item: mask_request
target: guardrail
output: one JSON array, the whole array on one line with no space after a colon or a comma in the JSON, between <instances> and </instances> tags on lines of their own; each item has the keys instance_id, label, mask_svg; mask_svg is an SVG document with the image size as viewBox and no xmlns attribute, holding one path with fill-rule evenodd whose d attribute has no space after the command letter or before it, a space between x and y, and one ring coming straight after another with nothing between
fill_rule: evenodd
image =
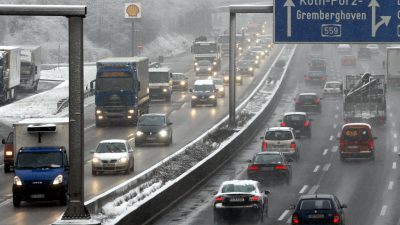
<instances>
[{"instance_id":1,"label":"guardrail","mask_svg":"<svg viewBox=\"0 0 400 225\"><path fill-rule=\"evenodd\" d=\"M55 114L57 114L61 112L61 111L67 107L69 107L69 97L67 97L62 99L57 102L57 110ZM84 99L94 95L94 91L92 91L88 90L90 91L85 91L84 94Z\"/></svg>"},{"instance_id":2,"label":"guardrail","mask_svg":"<svg viewBox=\"0 0 400 225\"><path fill-rule=\"evenodd\" d=\"M286 76L293 53L287 60L286 66L284 67L283 74L277 85L269 102L259 113L250 120L250 124L247 129L243 129L234 134L229 143L224 143L215 151L195 166L180 176L170 185L164 185L161 189L157 191L158 194L147 200L143 201L141 205L119 220L118 224L145 224L151 221L167 208L183 197L200 183L211 176L212 172L217 170L244 145L248 143L264 123L264 122L273 111L278 101L286 81ZM218 129L221 125L227 121L227 116L202 135L175 153L143 172L133 178L102 194L84 203L92 214L97 214L101 212L103 206L131 190L139 185L148 181L152 176L155 169L172 158L186 150L188 147L201 140L208 135ZM238 106L236 110L239 111L243 109L247 103L257 92L267 79L265 76L255 90L251 93L249 97ZM290 47L286 46L281 50L281 54L274 60L274 65L279 61L280 56ZM271 71L272 66L268 71L267 74Z\"/></svg>"}]
</instances>

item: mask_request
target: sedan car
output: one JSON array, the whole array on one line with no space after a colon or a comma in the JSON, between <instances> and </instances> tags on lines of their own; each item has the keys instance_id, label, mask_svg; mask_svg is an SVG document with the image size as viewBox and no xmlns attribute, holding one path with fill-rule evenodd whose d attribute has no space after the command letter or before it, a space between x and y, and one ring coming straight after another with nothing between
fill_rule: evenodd
<instances>
[{"instance_id":1,"label":"sedan car","mask_svg":"<svg viewBox=\"0 0 400 225\"><path fill-rule=\"evenodd\" d=\"M273 127L266 129L264 136L260 137L261 141L261 151L263 152L270 151L274 151L281 152L288 158L295 159L299 159L299 149L296 141L294 132L292 128L288 127Z\"/></svg>"},{"instance_id":2,"label":"sedan car","mask_svg":"<svg viewBox=\"0 0 400 225\"><path fill-rule=\"evenodd\" d=\"M245 75L254 76L254 72L253 61L251 60L240 60L237 62L236 69L236 74Z\"/></svg>"},{"instance_id":3,"label":"sedan car","mask_svg":"<svg viewBox=\"0 0 400 225\"><path fill-rule=\"evenodd\" d=\"M323 90L323 94L324 96L331 95L342 95L342 88L343 90L342 82L338 81L329 81L325 83Z\"/></svg>"},{"instance_id":4,"label":"sedan car","mask_svg":"<svg viewBox=\"0 0 400 225\"><path fill-rule=\"evenodd\" d=\"M280 152L259 152L254 155L253 159L249 161L247 172L248 178L254 180L260 181L269 180L275 178L283 178L286 184L290 183L292 173L291 170L291 166L289 162L292 159L288 159Z\"/></svg>"},{"instance_id":5,"label":"sedan car","mask_svg":"<svg viewBox=\"0 0 400 225\"><path fill-rule=\"evenodd\" d=\"M292 127L296 136L306 136L310 139L312 135L311 130L311 121L313 120L308 117L307 113L303 112L289 112L284 114L284 116L282 120L280 120L281 124L281 127Z\"/></svg>"},{"instance_id":6,"label":"sedan car","mask_svg":"<svg viewBox=\"0 0 400 225\"><path fill-rule=\"evenodd\" d=\"M188 89L188 78L185 74L181 73L172 73L171 77L172 83L172 89L174 90L187 91Z\"/></svg>"},{"instance_id":7,"label":"sedan car","mask_svg":"<svg viewBox=\"0 0 400 225\"><path fill-rule=\"evenodd\" d=\"M317 82L315 83L321 84L321 82L325 82L327 79L327 77L326 72L319 70L310 70L304 77L306 84L312 83Z\"/></svg>"},{"instance_id":8,"label":"sedan car","mask_svg":"<svg viewBox=\"0 0 400 225\"><path fill-rule=\"evenodd\" d=\"M317 97L319 96L315 93L299 93L295 99L295 111L316 111L320 112L322 111L320 99L321 100L323 98Z\"/></svg>"},{"instance_id":9,"label":"sedan car","mask_svg":"<svg viewBox=\"0 0 400 225\"><path fill-rule=\"evenodd\" d=\"M215 194L213 203L214 219L215 222L219 222L225 218L232 218L232 217L245 214L246 217L255 220L263 220L264 216L268 214L268 194L271 193L267 190L263 192L260 190L260 186L259 182L251 180L233 180L229 181L226 181L222 183L219 189Z\"/></svg>"},{"instance_id":10,"label":"sedan car","mask_svg":"<svg viewBox=\"0 0 400 225\"><path fill-rule=\"evenodd\" d=\"M345 225L345 214L343 209L348 207L344 204L341 204L339 200L335 195L329 194L308 194L300 196L296 206L291 206L291 209L295 209L292 215L292 225L313 224L336 225Z\"/></svg>"},{"instance_id":11,"label":"sedan car","mask_svg":"<svg viewBox=\"0 0 400 225\"><path fill-rule=\"evenodd\" d=\"M213 81L211 80L197 80L194 82L193 89L188 90L192 93L191 102L191 107L195 107L199 105L211 105L215 108L218 104L218 100L217 102L216 94L218 91Z\"/></svg>"},{"instance_id":12,"label":"sedan car","mask_svg":"<svg viewBox=\"0 0 400 225\"><path fill-rule=\"evenodd\" d=\"M95 151L91 152L94 153L92 161L92 175L96 175L100 173L107 172L123 172L127 174L134 170L134 153L133 148L129 145L128 141L119 139L112 139L110 140L104 140L99 143Z\"/></svg>"},{"instance_id":13,"label":"sedan car","mask_svg":"<svg viewBox=\"0 0 400 225\"><path fill-rule=\"evenodd\" d=\"M156 113L146 114L142 115L138 118L138 122L135 134L135 146L139 146L148 143L159 143L164 144L168 146L172 144L173 136L173 132L171 127L172 123L169 120L166 114Z\"/></svg>"}]
</instances>

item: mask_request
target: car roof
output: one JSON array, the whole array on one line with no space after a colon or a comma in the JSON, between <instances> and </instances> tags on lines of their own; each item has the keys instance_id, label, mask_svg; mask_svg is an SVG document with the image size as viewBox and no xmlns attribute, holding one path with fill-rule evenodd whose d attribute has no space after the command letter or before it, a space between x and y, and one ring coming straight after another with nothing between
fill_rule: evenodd
<instances>
[{"instance_id":1,"label":"car roof","mask_svg":"<svg viewBox=\"0 0 400 225\"><path fill-rule=\"evenodd\" d=\"M108 140L103 140L98 143L126 143L127 141L123 139L106 139Z\"/></svg>"},{"instance_id":2,"label":"car roof","mask_svg":"<svg viewBox=\"0 0 400 225\"><path fill-rule=\"evenodd\" d=\"M170 72L171 69L168 67L161 67L157 68L149 68L149 72Z\"/></svg>"},{"instance_id":3,"label":"car roof","mask_svg":"<svg viewBox=\"0 0 400 225\"><path fill-rule=\"evenodd\" d=\"M327 198L332 199L334 195L330 194L303 194L305 195L301 195L299 199L299 200L308 199L316 199Z\"/></svg>"},{"instance_id":4,"label":"car roof","mask_svg":"<svg viewBox=\"0 0 400 225\"><path fill-rule=\"evenodd\" d=\"M145 114L141 115L141 117L152 116L166 116L166 114L162 113L147 113L149 114Z\"/></svg>"},{"instance_id":5,"label":"car roof","mask_svg":"<svg viewBox=\"0 0 400 225\"><path fill-rule=\"evenodd\" d=\"M270 127L272 128L267 128L266 131L290 131L293 129L290 127Z\"/></svg>"},{"instance_id":6,"label":"car roof","mask_svg":"<svg viewBox=\"0 0 400 225\"><path fill-rule=\"evenodd\" d=\"M355 126L367 126L370 130L371 128L370 124L366 123L346 123L348 124L344 124L342 128L342 129L346 127Z\"/></svg>"},{"instance_id":7,"label":"car roof","mask_svg":"<svg viewBox=\"0 0 400 225\"><path fill-rule=\"evenodd\" d=\"M224 181L221 186L226 185L232 184L237 185L244 185L248 184L255 185L255 187L258 183L258 181L250 180L230 180L228 181Z\"/></svg>"},{"instance_id":8,"label":"car roof","mask_svg":"<svg viewBox=\"0 0 400 225\"><path fill-rule=\"evenodd\" d=\"M212 85L215 83L211 80L196 80L194 83L194 85Z\"/></svg>"},{"instance_id":9,"label":"car roof","mask_svg":"<svg viewBox=\"0 0 400 225\"><path fill-rule=\"evenodd\" d=\"M254 155L283 155L283 153L282 152L272 151L266 151L264 152L258 152Z\"/></svg>"},{"instance_id":10,"label":"car roof","mask_svg":"<svg viewBox=\"0 0 400 225\"><path fill-rule=\"evenodd\" d=\"M328 81L324 84L331 83L342 84L342 82L338 81Z\"/></svg>"},{"instance_id":11,"label":"car roof","mask_svg":"<svg viewBox=\"0 0 400 225\"><path fill-rule=\"evenodd\" d=\"M305 112L288 112L284 114L284 116L291 115L305 115L306 117L307 113Z\"/></svg>"},{"instance_id":12,"label":"car roof","mask_svg":"<svg viewBox=\"0 0 400 225\"><path fill-rule=\"evenodd\" d=\"M317 93L299 93L300 96L311 95L317 95Z\"/></svg>"}]
</instances>

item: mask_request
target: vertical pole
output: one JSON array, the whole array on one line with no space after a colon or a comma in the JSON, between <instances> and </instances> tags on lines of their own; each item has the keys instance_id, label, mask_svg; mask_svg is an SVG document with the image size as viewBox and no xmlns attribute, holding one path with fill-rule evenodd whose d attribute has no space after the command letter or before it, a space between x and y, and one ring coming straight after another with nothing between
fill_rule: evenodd
<instances>
[{"instance_id":1,"label":"vertical pole","mask_svg":"<svg viewBox=\"0 0 400 225\"><path fill-rule=\"evenodd\" d=\"M69 186L69 197L68 206L62 218L63 220L80 219L90 219L90 215L84 205L83 160L83 143L84 138L83 125L84 114L83 107L83 17L68 17L69 27L69 103L69 116L70 120L69 125L69 159L70 163Z\"/></svg>"},{"instance_id":2,"label":"vertical pole","mask_svg":"<svg viewBox=\"0 0 400 225\"><path fill-rule=\"evenodd\" d=\"M136 48L135 43L135 29L134 22L132 22L132 29L131 27L132 31L132 47L131 51L132 49L132 54L131 54L133 58L135 55L135 46Z\"/></svg>"},{"instance_id":3,"label":"vertical pole","mask_svg":"<svg viewBox=\"0 0 400 225\"><path fill-rule=\"evenodd\" d=\"M236 68L235 64L236 52L236 13L231 12L230 15L230 26L229 53L229 127L232 128L236 128L235 109L236 108L235 103L235 95L236 73L235 68Z\"/></svg>"}]
</instances>

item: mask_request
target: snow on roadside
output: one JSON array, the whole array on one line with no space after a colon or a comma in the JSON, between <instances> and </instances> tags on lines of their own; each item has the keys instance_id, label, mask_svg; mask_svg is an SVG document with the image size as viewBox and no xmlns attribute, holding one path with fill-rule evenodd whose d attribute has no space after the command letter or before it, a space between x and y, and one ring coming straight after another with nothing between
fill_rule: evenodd
<instances>
[{"instance_id":1,"label":"snow on roadside","mask_svg":"<svg viewBox=\"0 0 400 225\"><path fill-rule=\"evenodd\" d=\"M164 36L160 36L150 43L146 44L143 49L141 55L149 57L153 59L159 56L169 57L183 53L189 51L192 44L193 37L176 34L169 34Z\"/></svg>"}]
</instances>

